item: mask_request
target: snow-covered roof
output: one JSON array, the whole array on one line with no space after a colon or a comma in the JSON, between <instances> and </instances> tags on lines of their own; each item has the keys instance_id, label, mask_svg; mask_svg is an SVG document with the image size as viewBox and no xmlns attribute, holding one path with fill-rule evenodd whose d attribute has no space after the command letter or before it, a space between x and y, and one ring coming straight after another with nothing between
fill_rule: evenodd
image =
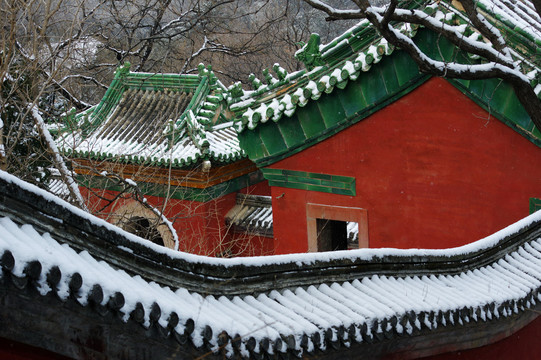
<instances>
[{"instance_id":1,"label":"snow-covered roof","mask_svg":"<svg viewBox=\"0 0 541 360\"><path fill-rule=\"evenodd\" d=\"M60 177L55 177L50 180L50 181L47 187L50 192L57 196L61 198L66 199L69 197L69 191L67 186L64 182Z\"/></svg>"},{"instance_id":2,"label":"snow-covered roof","mask_svg":"<svg viewBox=\"0 0 541 360\"><path fill-rule=\"evenodd\" d=\"M490 22L496 24L508 41L514 45L516 51L521 51L525 57L529 57L536 52L536 48L541 44L541 20L536 10L532 1L526 0L512 0L508 1L494 0L479 0L477 2L480 13L489 19Z\"/></svg>"},{"instance_id":3,"label":"snow-covered roof","mask_svg":"<svg viewBox=\"0 0 541 360\"><path fill-rule=\"evenodd\" d=\"M271 197L269 196L253 195L237 193L236 201L236 205L226 214L225 218L226 224L234 226L234 230L237 231L246 232L271 237L273 236L273 228L272 205Z\"/></svg>"},{"instance_id":4,"label":"snow-covered roof","mask_svg":"<svg viewBox=\"0 0 541 360\"><path fill-rule=\"evenodd\" d=\"M99 104L82 113L67 115L65 130L57 141L62 151L72 157L122 161L128 163L138 163L161 166L171 163L173 167L184 167L206 160L225 163L235 161L244 157L244 152L240 149L233 123L224 118L222 112L225 87L217 80L212 71L201 66L199 75L158 74L130 72L128 64L118 70L110 87Z\"/></svg>"},{"instance_id":5,"label":"snow-covered roof","mask_svg":"<svg viewBox=\"0 0 541 360\"><path fill-rule=\"evenodd\" d=\"M63 319L62 309L78 311L114 312L119 323L138 322L144 328L159 330L145 332L149 338L163 334L180 348L192 348L203 354L209 350L226 356L259 357L263 354L322 355L352 349L363 349L373 355L384 355L391 348L380 345L393 341L392 351L408 351L415 338L416 351L421 351L423 337L435 331L439 334L435 343L433 336L425 351L437 352L454 341L445 335L446 328L456 332L478 326L499 331L501 322L528 323L539 307L541 284L541 212L536 213L493 235L463 247L443 250L425 250L367 249L311 254L297 254L269 257L218 259L183 253L157 246L77 209L48 193L2 172L0 172L0 256L3 269L1 286L9 292L23 291L27 287L36 288L38 298L46 298L61 305L55 317L69 323L69 318ZM33 318L28 326L54 320ZM486 331L487 339L476 338L477 346L496 334ZM73 337L67 335L61 340L69 342ZM73 301L81 306L62 305ZM8 306L1 305L0 313ZM55 343L49 339L53 351Z\"/></svg>"},{"instance_id":6,"label":"snow-covered roof","mask_svg":"<svg viewBox=\"0 0 541 360\"><path fill-rule=\"evenodd\" d=\"M318 34L313 34L307 44L297 52L296 57L304 62L307 68L290 74L276 63L271 72L264 70L265 81L261 81L252 75L253 90L245 91L235 86L230 87L228 100L231 108L236 114L236 124L243 148L250 150L248 155L260 166L267 165L258 158L267 156L279 161L280 146L290 152L301 146L308 146L315 141L320 141L378 110L428 80L429 76L420 72L411 59L406 59L378 34L368 20L364 20L327 44L319 44ZM541 44L541 20L530 2L521 0L505 2L497 0L483 0L476 3L480 12L494 25L498 28L512 52L511 57L518 65L523 76L529 79L537 92L541 92L538 49ZM501 86L499 81L452 79L451 83L499 119L505 122L535 143L541 146L541 134L514 96L511 86ZM427 21L447 27L465 41L484 49L489 47L464 15L454 7L459 2L406 3L425 15ZM270 123L280 124L282 120L295 117L300 108L306 108L304 117L313 119L315 112L321 112L325 125L311 124L317 122L300 119L301 127L294 124L284 127L280 132L303 130L305 136L285 134L282 141L275 139L271 149L261 150L243 133L249 130L257 132L257 126L267 123L265 134L269 132ZM414 38L430 57L441 60L441 64L456 59L456 49L450 42L440 41L442 37L434 36L416 24L396 23L395 28L406 38ZM327 104L317 107L310 103L328 98L331 93L339 93L342 98L335 101L344 105L342 110L339 105ZM487 66L478 57L471 54L463 54L466 66ZM352 106L347 101L355 96L361 106ZM357 89L346 88L352 81ZM478 85L479 81L489 85Z\"/></svg>"},{"instance_id":7,"label":"snow-covered roof","mask_svg":"<svg viewBox=\"0 0 541 360\"><path fill-rule=\"evenodd\" d=\"M267 79L265 84L252 76L253 91L243 91L238 94L241 96L230 98L231 108L240 118L237 122L237 128L240 133L246 129L253 130L258 124L267 122L268 120L279 121L284 115L291 118L299 107L304 107L312 100L318 100L322 95L331 93L337 88L344 89L349 80L356 81L361 72L368 72L372 66L380 61L384 55L389 55L394 51L394 47L388 44L386 40L377 37L370 45L366 47L365 33L371 30L368 21L363 21L329 44L319 46L320 64L312 68L289 73L278 64L274 64L272 69L279 78L275 78L269 71L264 72ZM340 57L344 49L349 60L328 66L326 61L336 62L337 52ZM416 33L417 27L403 26L401 30L412 38ZM288 91L279 91L286 87ZM346 51L343 47L349 47ZM351 55L355 50L355 56Z\"/></svg>"}]
</instances>

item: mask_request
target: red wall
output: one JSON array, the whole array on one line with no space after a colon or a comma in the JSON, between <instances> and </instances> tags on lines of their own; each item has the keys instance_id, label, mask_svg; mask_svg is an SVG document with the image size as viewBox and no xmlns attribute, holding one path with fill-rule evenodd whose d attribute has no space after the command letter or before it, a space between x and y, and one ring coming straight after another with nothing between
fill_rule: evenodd
<instances>
[{"instance_id":1,"label":"red wall","mask_svg":"<svg viewBox=\"0 0 541 360\"><path fill-rule=\"evenodd\" d=\"M233 255L247 256L273 254L273 242L271 238L260 237L242 233L235 233L229 228L225 226L225 215L236 203L236 193L232 193L207 202L201 202L172 199L167 200L164 214L173 224L179 238L179 250L197 254L214 256L229 249L233 249ZM110 207L108 199L116 199L119 193L115 191L108 190L80 188L81 192L93 214L105 219L126 204L134 201L129 193L119 197ZM269 184L265 181L241 190L240 192L261 195L270 195ZM165 199L160 197L145 195L148 203L155 208L160 210L164 207Z\"/></svg>"},{"instance_id":2,"label":"red wall","mask_svg":"<svg viewBox=\"0 0 541 360\"><path fill-rule=\"evenodd\" d=\"M471 243L529 214L529 197L541 197L541 150L513 130L494 118L444 80L435 77L404 97L367 118L324 141L269 167L356 177L356 197L276 187L272 188L276 253L306 252L307 246L306 203L361 207L368 210L369 247L428 248L445 248Z\"/></svg>"}]
</instances>

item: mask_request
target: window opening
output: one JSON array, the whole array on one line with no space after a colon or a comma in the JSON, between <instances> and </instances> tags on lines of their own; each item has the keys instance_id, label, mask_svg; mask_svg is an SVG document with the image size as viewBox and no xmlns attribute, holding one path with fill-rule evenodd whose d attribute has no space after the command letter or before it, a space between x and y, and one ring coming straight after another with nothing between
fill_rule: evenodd
<instances>
[{"instance_id":1,"label":"window opening","mask_svg":"<svg viewBox=\"0 0 541 360\"><path fill-rule=\"evenodd\" d=\"M308 203L306 206L307 222L308 251L313 252L330 251L364 248L369 246L368 232L368 219L366 209L361 208Z\"/></svg>"},{"instance_id":2,"label":"window opening","mask_svg":"<svg viewBox=\"0 0 541 360\"><path fill-rule=\"evenodd\" d=\"M348 249L347 222L343 221L317 218L316 222L317 230L317 243L318 251L329 251L344 250Z\"/></svg>"},{"instance_id":3,"label":"window opening","mask_svg":"<svg viewBox=\"0 0 541 360\"><path fill-rule=\"evenodd\" d=\"M143 217L135 216L127 220L124 226L124 230L134 234L150 241L158 245L164 246L164 241L156 227L152 226L151 225L149 220Z\"/></svg>"},{"instance_id":4,"label":"window opening","mask_svg":"<svg viewBox=\"0 0 541 360\"><path fill-rule=\"evenodd\" d=\"M351 222L347 222L347 248L348 250L355 249L359 249L359 225L357 222L353 222L349 221Z\"/></svg>"}]
</instances>

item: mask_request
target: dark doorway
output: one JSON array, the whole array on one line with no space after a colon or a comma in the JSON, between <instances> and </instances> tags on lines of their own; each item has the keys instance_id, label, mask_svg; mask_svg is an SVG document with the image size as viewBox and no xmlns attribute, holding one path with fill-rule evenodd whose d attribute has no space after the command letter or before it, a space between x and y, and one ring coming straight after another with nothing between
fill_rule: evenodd
<instances>
[{"instance_id":1,"label":"dark doorway","mask_svg":"<svg viewBox=\"0 0 541 360\"><path fill-rule=\"evenodd\" d=\"M318 218L316 223L317 227L317 241L318 251L327 251L346 250L348 249L347 222L338 220L320 219Z\"/></svg>"},{"instance_id":2,"label":"dark doorway","mask_svg":"<svg viewBox=\"0 0 541 360\"><path fill-rule=\"evenodd\" d=\"M150 241L158 245L164 246L164 242L163 239L158 231L155 226L151 226L150 221L145 218L136 216L131 218L125 223L124 228L127 231Z\"/></svg>"}]
</instances>

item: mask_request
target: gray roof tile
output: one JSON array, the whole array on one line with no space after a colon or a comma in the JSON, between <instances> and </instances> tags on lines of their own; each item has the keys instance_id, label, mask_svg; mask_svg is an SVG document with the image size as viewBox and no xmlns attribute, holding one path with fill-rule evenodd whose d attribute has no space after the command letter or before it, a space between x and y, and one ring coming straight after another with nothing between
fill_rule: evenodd
<instances>
[{"instance_id":1,"label":"gray roof tile","mask_svg":"<svg viewBox=\"0 0 541 360\"><path fill-rule=\"evenodd\" d=\"M175 338L188 337L192 346L203 351L206 343L214 353L226 348L225 355L246 357L280 353L299 355L352 346L374 346L390 340L406 348L413 338L421 338L434 331L444 335L447 328L454 332L474 326L491 326L497 321L513 321L538 309L541 298L541 211L504 230L478 242L457 249L425 250L364 249L351 251L252 258L216 259L180 253L154 245L77 209L48 193L0 172L0 194L4 200L0 204L0 254L3 284L13 283L18 290L33 286L42 297L53 293L61 302L72 298L85 308L95 303L117 313L122 322L137 318L145 329L155 325L162 332ZM244 202L265 202L269 199L244 196ZM232 292L224 296L227 286Z\"/></svg>"}]
</instances>

